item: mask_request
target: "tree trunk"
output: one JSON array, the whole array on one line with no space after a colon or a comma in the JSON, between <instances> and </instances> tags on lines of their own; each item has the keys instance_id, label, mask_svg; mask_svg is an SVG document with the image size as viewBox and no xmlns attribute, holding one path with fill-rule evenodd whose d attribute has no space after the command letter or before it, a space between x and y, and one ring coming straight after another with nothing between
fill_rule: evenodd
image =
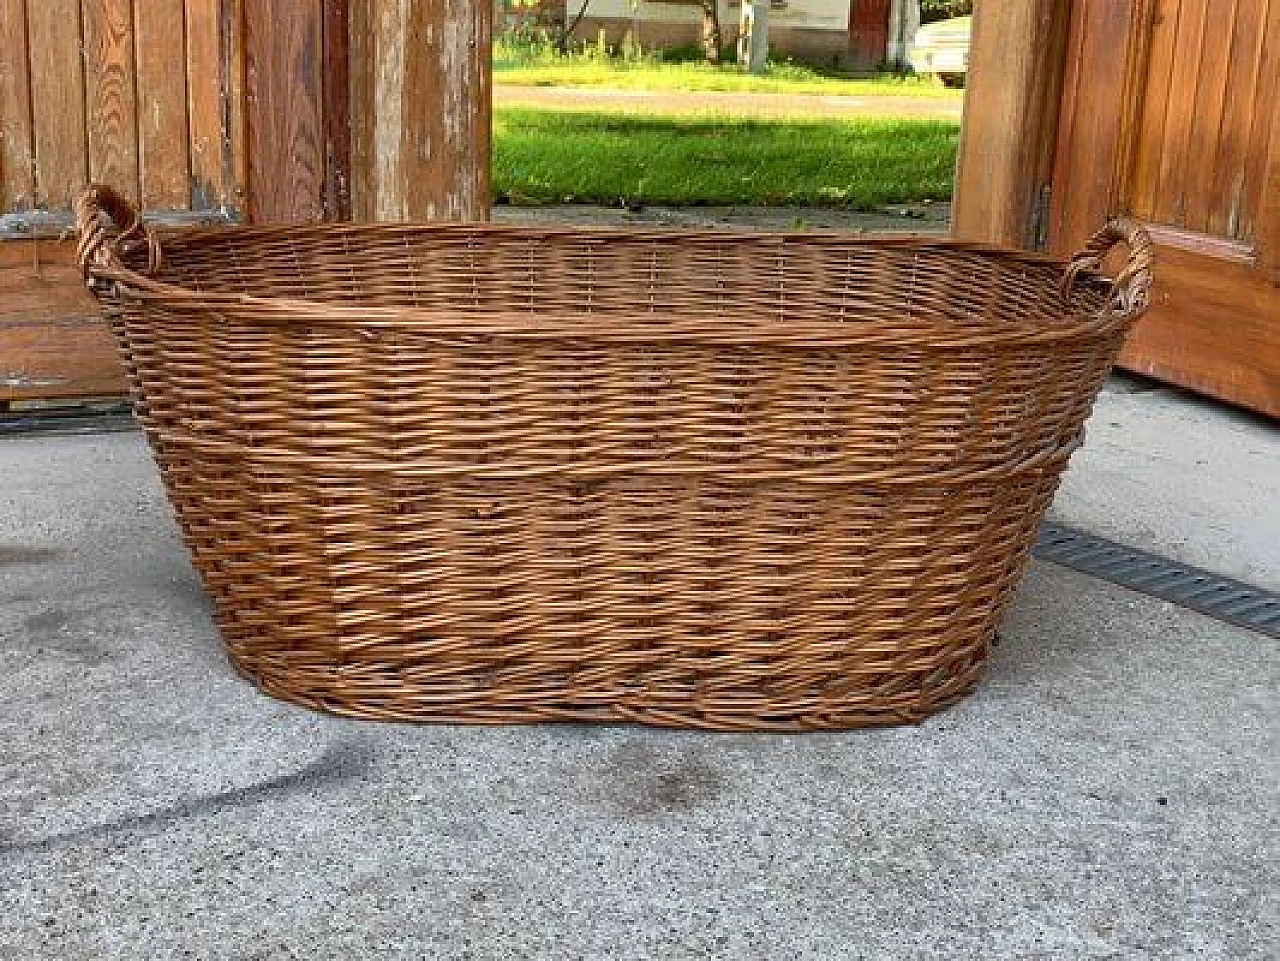
<instances>
[{"instance_id":1,"label":"tree trunk","mask_svg":"<svg viewBox=\"0 0 1280 961\"><path fill-rule=\"evenodd\" d=\"M722 43L721 28L718 15L718 0L703 0L702 5L703 16L702 25L702 40L706 61L710 63L719 63Z\"/></svg>"}]
</instances>

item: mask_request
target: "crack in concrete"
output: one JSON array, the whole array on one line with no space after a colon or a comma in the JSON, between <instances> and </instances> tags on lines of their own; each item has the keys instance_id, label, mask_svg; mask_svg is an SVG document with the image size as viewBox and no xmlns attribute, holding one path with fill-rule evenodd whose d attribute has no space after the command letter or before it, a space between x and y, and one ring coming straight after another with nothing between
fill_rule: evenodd
<instances>
[{"instance_id":1,"label":"crack in concrete","mask_svg":"<svg viewBox=\"0 0 1280 961\"><path fill-rule=\"evenodd\" d=\"M328 745L320 756L299 770L242 787L197 797L147 813L75 829L30 841L0 842L0 857L38 853L125 833L158 833L183 820L220 813L226 809L260 804L302 793L321 786L353 780L371 768L375 756L365 741L343 739Z\"/></svg>"}]
</instances>

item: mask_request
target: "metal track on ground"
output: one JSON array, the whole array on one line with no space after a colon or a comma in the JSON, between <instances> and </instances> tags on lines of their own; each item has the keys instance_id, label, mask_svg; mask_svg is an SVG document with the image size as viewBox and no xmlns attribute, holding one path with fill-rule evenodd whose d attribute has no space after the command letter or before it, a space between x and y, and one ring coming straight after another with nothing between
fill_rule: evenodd
<instances>
[{"instance_id":1,"label":"metal track on ground","mask_svg":"<svg viewBox=\"0 0 1280 961\"><path fill-rule=\"evenodd\" d=\"M1034 557L1059 564L1140 593L1159 598L1225 622L1280 639L1280 594L1118 543L1063 525L1045 522L1041 527L1038 540L1032 551Z\"/></svg>"}]
</instances>

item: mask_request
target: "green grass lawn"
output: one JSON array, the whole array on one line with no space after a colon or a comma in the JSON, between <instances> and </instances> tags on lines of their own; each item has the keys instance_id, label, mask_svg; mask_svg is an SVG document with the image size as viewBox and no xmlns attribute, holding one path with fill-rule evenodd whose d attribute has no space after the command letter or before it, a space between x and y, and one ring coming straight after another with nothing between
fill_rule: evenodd
<instances>
[{"instance_id":1,"label":"green grass lawn","mask_svg":"<svg viewBox=\"0 0 1280 961\"><path fill-rule=\"evenodd\" d=\"M735 66L688 62L674 63L572 57L549 59L544 62L495 61L493 79L499 85L585 87L651 91L717 91L858 96L909 96L961 101L964 91L948 89L932 81L911 77L886 76L868 79L852 79L827 76L796 64L774 64L767 75L755 76L744 73Z\"/></svg>"},{"instance_id":2,"label":"green grass lawn","mask_svg":"<svg viewBox=\"0 0 1280 961\"><path fill-rule=\"evenodd\" d=\"M867 209L884 204L950 199L959 129L955 123L918 120L775 120L597 113L506 108L494 112L494 188L497 199L516 204L572 203L694 205L799 205Z\"/></svg>"}]
</instances>

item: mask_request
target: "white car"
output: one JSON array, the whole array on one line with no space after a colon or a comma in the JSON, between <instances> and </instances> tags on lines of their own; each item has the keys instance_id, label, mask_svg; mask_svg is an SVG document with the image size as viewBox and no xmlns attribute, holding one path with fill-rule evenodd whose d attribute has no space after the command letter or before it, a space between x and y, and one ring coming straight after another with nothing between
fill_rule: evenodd
<instances>
[{"instance_id":1,"label":"white car","mask_svg":"<svg viewBox=\"0 0 1280 961\"><path fill-rule=\"evenodd\" d=\"M920 28L913 43L909 60L914 73L924 75L937 75L947 86L963 86L967 75L972 17L966 16L931 23Z\"/></svg>"}]
</instances>

